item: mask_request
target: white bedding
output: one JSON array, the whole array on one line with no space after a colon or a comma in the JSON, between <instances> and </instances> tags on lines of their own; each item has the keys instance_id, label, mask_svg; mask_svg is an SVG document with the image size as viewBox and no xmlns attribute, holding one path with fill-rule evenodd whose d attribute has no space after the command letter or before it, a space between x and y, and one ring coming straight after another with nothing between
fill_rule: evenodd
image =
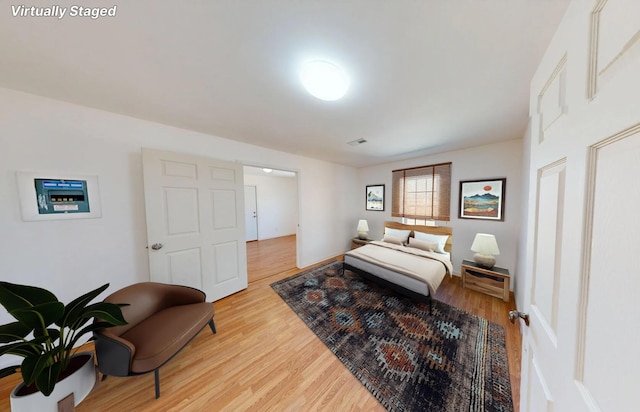
<instances>
[{"instance_id":1,"label":"white bedding","mask_svg":"<svg viewBox=\"0 0 640 412\"><path fill-rule=\"evenodd\" d=\"M452 274L452 266L448 255L430 252L419 249L378 241L372 241L366 245L350 251L345 254L345 263L358 268L420 294L433 296L446 274Z\"/></svg>"}]
</instances>

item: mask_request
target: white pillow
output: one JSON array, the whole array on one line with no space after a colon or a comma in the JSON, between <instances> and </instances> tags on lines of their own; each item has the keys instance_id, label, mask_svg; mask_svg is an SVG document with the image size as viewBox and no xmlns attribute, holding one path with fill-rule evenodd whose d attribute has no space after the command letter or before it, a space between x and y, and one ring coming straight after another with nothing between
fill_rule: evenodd
<instances>
[{"instance_id":1,"label":"white pillow","mask_svg":"<svg viewBox=\"0 0 640 412\"><path fill-rule=\"evenodd\" d=\"M388 235L390 234L385 234L383 240L385 242L399 245L403 245L403 240L400 238L396 236Z\"/></svg>"},{"instance_id":2,"label":"white pillow","mask_svg":"<svg viewBox=\"0 0 640 412\"><path fill-rule=\"evenodd\" d=\"M411 237L409 239L409 247L411 247L423 250L430 252L432 252L438 247L438 243L433 243Z\"/></svg>"},{"instance_id":3,"label":"white pillow","mask_svg":"<svg viewBox=\"0 0 640 412\"><path fill-rule=\"evenodd\" d=\"M384 234L387 235L387 234L393 236L397 237L401 239L403 245L406 245L408 241L408 238L411 232L411 230L405 230L393 229L386 227L385 226L385 230Z\"/></svg>"},{"instance_id":4,"label":"white pillow","mask_svg":"<svg viewBox=\"0 0 640 412\"><path fill-rule=\"evenodd\" d=\"M446 253L444 249L449 236L447 235L437 235L426 233L415 231L413 236L417 239L432 243L436 243L438 245L434 251L438 253Z\"/></svg>"}]
</instances>

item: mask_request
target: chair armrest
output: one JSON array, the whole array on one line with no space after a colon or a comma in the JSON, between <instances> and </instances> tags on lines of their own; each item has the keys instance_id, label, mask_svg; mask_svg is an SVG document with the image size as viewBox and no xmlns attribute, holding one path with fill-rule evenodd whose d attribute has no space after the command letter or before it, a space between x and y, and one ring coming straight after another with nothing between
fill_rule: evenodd
<instances>
[{"instance_id":1,"label":"chair armrest","mask_svg":"<svg viewBox=\"0 0 640 412\"><path fill-rule=\"evenodd\" d=\"M98 370L105 375L114 376L130 376L130 371L131 363L136 351L135 346L130 342L122 338L107 331L101 331L94 334L95 340L95 347L98 366Z\"/></svg>"}]
</instances>

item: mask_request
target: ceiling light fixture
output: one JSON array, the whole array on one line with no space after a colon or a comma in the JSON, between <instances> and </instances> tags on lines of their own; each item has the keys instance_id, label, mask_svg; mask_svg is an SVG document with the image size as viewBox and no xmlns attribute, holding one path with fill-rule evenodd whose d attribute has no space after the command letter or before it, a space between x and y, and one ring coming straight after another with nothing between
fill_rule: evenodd
<instances>
[{"instance_id":1,"label":"ceiling light fixture","mask_svg":"<svg viewBox=\"0 0 640 412\"><path fill-rule=\"evenodd\" d=\"M263 170L262 168L263 172L267 173L271 173L273 170L269 168L263 168Z\"/></svg>"},{"instance_id":2,"label":"ceiling light fixture","mask_svg":"<svg viewBox=\"0 0 640 412\"><path fill-rule=\"evenodd\" d=\"M344 70L335 64L325 60L313 60L303 64L300 71L300 80L307 91L316 98L327 101L334 101L343 97L349 88L350 82L348 77Z\"/></svg>"}]
</instances>

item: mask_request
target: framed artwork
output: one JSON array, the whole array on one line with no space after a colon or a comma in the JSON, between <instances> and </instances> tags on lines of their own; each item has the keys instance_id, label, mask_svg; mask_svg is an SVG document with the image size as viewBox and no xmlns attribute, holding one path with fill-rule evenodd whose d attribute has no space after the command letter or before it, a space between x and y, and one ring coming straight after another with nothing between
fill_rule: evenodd
<instances>
[{"instance_id":1,"label":"framed artwork","mask_svg":"<svg viewBox=\"0 0 640 412\"><path fill-rule=\"evenodd\" d=\"M495 179L486 179L480 180L460 181L459 218L489 220L504 221L505 190L506 186L506 178L499 178Z\"/></svg>"},{"instance_id":2,"label":"framed artwork","mask_svg":"<svg viewBox=\"0 0 640 412\"><path fill-rule=\"evenodd\" d=\"M80 174L74 173L17 171L16 176L23 220L28 221L59 220L89 218L101 218L101 205L97 174Z\"/></svg>"},{"instance_id":3,"label":"framed artwork","mask_svg":"<svg viewBox=\"0 0 640 412\"><path fill-rule=\"evenodd\" d=\"M371 211L384 211L384 200L385 184L380 184L378 185L366 185L366 210Z\"/></svg>"}]
</instances>

